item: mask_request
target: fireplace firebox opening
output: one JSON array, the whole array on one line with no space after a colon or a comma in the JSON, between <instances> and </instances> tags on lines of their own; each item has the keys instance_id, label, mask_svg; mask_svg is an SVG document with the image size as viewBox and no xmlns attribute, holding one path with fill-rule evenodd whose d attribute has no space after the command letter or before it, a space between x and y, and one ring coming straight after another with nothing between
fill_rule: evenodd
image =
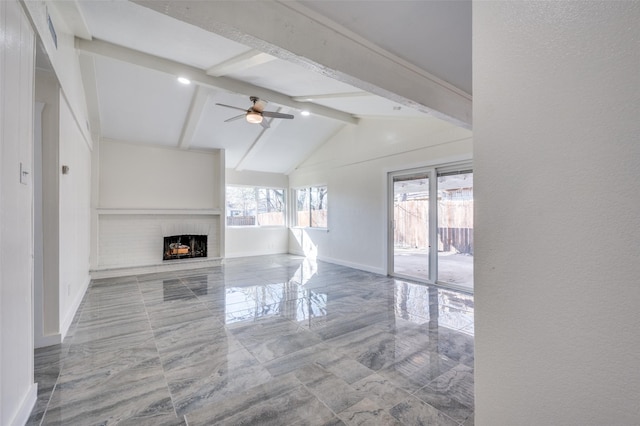
<instances>
[{"instance_id":1,"label":"fireplace firebox opening","mask_svg":"<svg viewBox=\"0 0 640 426\"><path fill-rule=\"evenodd\" d=\"M171 260L202 257L207 257L207 235L176 235L172 236L164 237L164 243L163 260Z\"/></svg>"}]
</instances>

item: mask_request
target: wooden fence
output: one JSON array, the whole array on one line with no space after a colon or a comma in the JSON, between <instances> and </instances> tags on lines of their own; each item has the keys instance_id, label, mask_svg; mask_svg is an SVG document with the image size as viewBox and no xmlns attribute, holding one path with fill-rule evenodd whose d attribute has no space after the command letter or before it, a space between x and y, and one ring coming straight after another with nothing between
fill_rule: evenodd
<instances>
[{"instance_id":1,"label":"wooden fence","mask_svg":"<svg viewBox=\"0 0 640 426\"><path fill-rule=\"evenodd\" d=\"M256 218L257 220L257 224L261 226L284 226L284 214L281 212L272 212L268 213L260 213L256 216L227 216L227 226L256 226Z\"/></svg>"},{"instance_id":2,"label":"wooden fence","mask_svg":"<svg viewBox=\"0 0 640 426\"><path fill-rule=\"evenodd\" d=\"M307 211L301 211L297 212L297 226L304 227L312 226L315 227L327 227L327 210L312 210L311 212L312 224L309 223L310 217L308 209Z\"/></svg>"},{"instance_id":3,"label":"wooden fence","mask_svg":"<svg viewBox=\"0 0 640 426\"><path fill-rule=\"evenodd\" d=\"M438 202L438 251L455 251L459 253L473 254L473 201L469 199L445 199ZM428 200L409 200L407 201L395 201L394 208L395 227L394 232L394 246L402 248L428 249L428 225L429 221Z\"/></svg>"}]
</instances>

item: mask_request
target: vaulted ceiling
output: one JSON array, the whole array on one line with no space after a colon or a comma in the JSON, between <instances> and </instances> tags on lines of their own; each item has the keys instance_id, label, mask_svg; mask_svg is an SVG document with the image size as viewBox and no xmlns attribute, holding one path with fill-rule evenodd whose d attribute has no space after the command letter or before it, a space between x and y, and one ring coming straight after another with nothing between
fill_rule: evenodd
<instances>
[{"instance_id":1,"label":"vaulted ceiling","mask_svg":"<svg viewBox=\"0 0 640 426\"><path fill-rule=\"evenodd\" d=\"M355 126L362 117L428 119L432 116L466 127L471 127L471 1L462 1L162 1L75 1L55 2L57 11L77 38L83 80L87 97L92 132L103 139L190 149L225 148L227 168L288 173L344 126ZM224 104L249 109L252 95L267 101L264 110L294 115L294 119L265 118L265 126L243 120L225 121L244 112L217 105ZM187 77L192 84L179 83L177 77Z\"/></svg>"}]
</instances>

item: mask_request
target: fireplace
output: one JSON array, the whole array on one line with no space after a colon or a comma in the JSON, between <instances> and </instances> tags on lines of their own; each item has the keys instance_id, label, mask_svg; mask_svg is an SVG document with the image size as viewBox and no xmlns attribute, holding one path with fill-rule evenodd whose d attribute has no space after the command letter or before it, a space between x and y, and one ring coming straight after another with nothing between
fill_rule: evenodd
<instances>
[{"instance_id":1,"label":"fireplace","mask_svg":"<svg viewBox=\"0 0 640 426\"><path fill-rule=\"evenodd\" d=\"M175 235L173 236L164 237L164 241L163 260L173 260L189 258L207 258L207 235Z\"/></svg>"}]
</instances>

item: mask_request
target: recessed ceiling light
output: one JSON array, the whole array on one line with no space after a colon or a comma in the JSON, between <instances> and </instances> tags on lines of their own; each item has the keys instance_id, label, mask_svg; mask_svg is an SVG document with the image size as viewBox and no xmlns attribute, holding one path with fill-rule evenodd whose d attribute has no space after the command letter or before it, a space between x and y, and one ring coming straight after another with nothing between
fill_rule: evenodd
<instances>
[{"instance_id":1,"label":"recessed ceiling light","mask_svg":"<svg viewBox=\"0 0 640 426\"><path fill-rule=\"evenodd\" d=\"M301 115L305 116L309 116L310 114L310 112L306 110L302 110L304 111L301 111Z\"/></svg>"},{"instance_id":2,"label":"recessed ceiling light","mask_svg":"<svg viewBox=\"0 0 640 426\"><path fill-rule=\"evenodd\" d=\"M181 83L187 85L191 83L191 82L188 78L182 77L177 77L179 78L177 80Z\"/></svg>"}]
</instances>

